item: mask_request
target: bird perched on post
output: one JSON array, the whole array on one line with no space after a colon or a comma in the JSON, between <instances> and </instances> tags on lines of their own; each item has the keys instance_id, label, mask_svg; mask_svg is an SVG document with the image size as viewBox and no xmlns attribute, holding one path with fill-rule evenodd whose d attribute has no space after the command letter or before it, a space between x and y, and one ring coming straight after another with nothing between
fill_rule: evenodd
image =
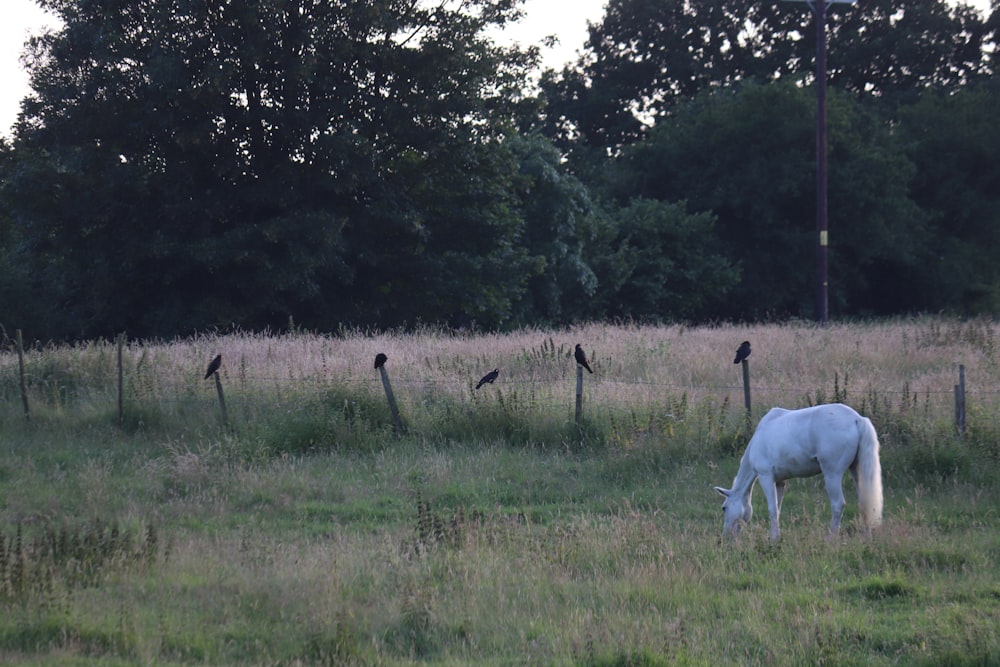
<instances>
[{"instance_id":1,"label":"bird perched on post","mask_svg":"<svg viewBox=\"0 0 1000 667\"><path fill-rule=\"evenodd\" d=\"M580 344L576 344L574 353L574 357L578 365L582 366L587 369L591 374L593 371L587 360L585 353Z\"/></svg>"},{"instance_id":2,"label":"bird perched on post","mask_svg":"<svg viewBox=\"0 0 1000 667\"><path fill-rule=\"evenodd\" d=\"M381 368L386 363L387 359L387 355L379 351L375 357L374 364L374 368L377 369Z\"/></svg>"},{"instance_id":3,"label":"bird perched on post","mask_svg":"<svg viewBox=\"0 0 1000 667\"><path fill-rule=\"evenodd\" d=\"M484 384L492 384L497 378L499 373L499 369L495 368L494 370L488 373L480 379L479 383L477 384L475 388L478 389Z\"/></svg>"},{"instance_id":4,"label":"bird perched on post","mask_svg":"<svg viewBox=\"0 0 1000 667\"><path fill-rule=\"evenodd\" d=\"M217 372L220 369L222 361L222 355L218 354L210 363L208 366L204 379L207 379Z\"/></svg>"},{"instance_id":5,"label":"bird perched on post","mask_svg":"<svg viewBox=\"0 0 1000 667\"><path fill-rule=\"evenodd\" d=\"M738 364L746 359L750 355L751 351L751 346L749 341L745 341L737 348L734 364Z\"/></svg>"}]
</instances>

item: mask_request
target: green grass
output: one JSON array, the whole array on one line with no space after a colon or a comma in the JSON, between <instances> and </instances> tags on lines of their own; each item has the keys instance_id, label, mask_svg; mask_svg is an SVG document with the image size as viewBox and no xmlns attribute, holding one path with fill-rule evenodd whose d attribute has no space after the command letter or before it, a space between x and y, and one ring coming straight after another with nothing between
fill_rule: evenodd
<instances>
[{"instance_id":1,"label":"green grass","mask_svg":"<svg viewBox=\"0 0 1000 667\"><path fill-rule=\"evenodd\" d=\"M6 562L0 590L0 663L30 665L294 665L765 665L1000 665L1000 445L994 324L934 319L815 328L807 325L702 328L595 326L572 332L523 332L506 336L378 335L203 338L129 347L125 424L117 424L113 355L102 343L30 352L32 420L24 420L10 354L0 355L0 524ZM732 351L746 337L754 342L755 418L771 405L796 407L837 397L871 416L880 433L886 493L885 525L868 540L859 534L850 477L844 532L831 543L825 538L830 511L820 479L794 480L784 500L781 543L768 543L765 506L758 492L755 518L739 543L721 541L721 503L711 486L729 485L748 437ZM575 340L588 341L597 373L587 381L584 428L572 423L574 368L568 356ZM384 349L408 431L396 438L371 358ZM966 365L970 390L969 431L960 439L951 425L950 403L956 360ZM232 425L221 427L213 383L199 378L217 348L225 352L224 384ZM89 547L51 557L35 545L72 534ZM474 391L471 382L497 364L503 372L496 386Z\"/></svg>"}]
</instances>

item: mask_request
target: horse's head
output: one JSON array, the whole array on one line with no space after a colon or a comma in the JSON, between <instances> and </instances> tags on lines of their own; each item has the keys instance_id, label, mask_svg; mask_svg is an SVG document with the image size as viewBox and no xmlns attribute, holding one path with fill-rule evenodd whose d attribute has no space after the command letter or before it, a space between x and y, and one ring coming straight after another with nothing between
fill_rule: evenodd
<instances>
[{"instance_id":1,"label":"horse's head","mask_svg":"<svg viewBox=\"0 0 1000 667\"><path fill-rule=\"evenodd\" d=\"M715 487L716 491L725 498L723 505L724 520L723 535L735 538L739 536L743 526L751 520L753 511L749 494L744 497L735 493L730 489Z\"/></svg>"}]
</instances>

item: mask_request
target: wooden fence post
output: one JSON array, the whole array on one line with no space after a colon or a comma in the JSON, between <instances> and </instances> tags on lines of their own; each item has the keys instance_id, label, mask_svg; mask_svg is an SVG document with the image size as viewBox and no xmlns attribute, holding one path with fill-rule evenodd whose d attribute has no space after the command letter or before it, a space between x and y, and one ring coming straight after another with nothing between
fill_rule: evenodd
<instances>
[{"instance_id":1,"label":"wooden fence post","mask_svg":"<svg viewBox=\"0 0 1000 667\"><path fill-rule=\"evenodd\" d=\"M214 376L219 400L223 426L228 428L229 423L226 405L224 397L224 394L219 372L217 370L214 374Z\"/></svg>"},{"instance_id":2,"label":"wooden fence post","mask_svg":"<svg viewBox=\"0 0 1000 667\"><path fill-rule=\"evenodd\" d=\"M748 429L751 424L751 396L749 370L748 360L746 359L741 360L742 367L743 389L746 414L746 418Z\"/></svg>"},{"instance_id":3,"label":"wooden fence post","mask_svg":"<svg viewBox=\"0 0 1000 667\"><path fill-rule=\"evenodd\" d=\"M19 375L20 389L22 397L24 413L26 420L30 421L30 413L28 396L27 392L25 370L23 346L22 331L18 328L16 331L16 341L19 364Z\"/></svg>"},{"instance_id":4,"label":"wooden fence post","mask_svg":"<svg viewBox=\"0 0 1000 667\"><path fill-rule=\"evenodd\" d=\"M387 372L384 365L380 365L378 369L380 373L382 383L392 415L394 424L394 428L397 435L401 434L404 429L398 408Z\"/></svg>"},{"instance_id":5,"label":"wooden fence post","mask_svg":"<svg viewBox=\"0 0 1000 667\"><path fill-rule=\"evenodd\" d=\"M965 385L965 366L960 364L959 367L959 383L954 386L955 423L957 431L960 436L965 434L966 426L966 408Z\"/></svg>"},{"instance_id":6,"label":"wooden fence post","mask_svg":"<svg viewBox=\"0 0 1000 667\"><path fill-rule=\"evenodd\" d=\"M118 422L120 427L124 422L123 387L123 349L125 337L124 332L117 335L117 372L118 394Z\"/></svg>"},{"instance_id":7,"label":"wooden fence post","mask_svg":"<svg viewBox=\"0 0 1000 667\"><path fill-rule=\"evenodd\" d=\"M576 389L575 412L575 423L577 427L580 427L582 421L583 391L583 367L577 363L576 370Z\"/></svg>"}]
</instances>

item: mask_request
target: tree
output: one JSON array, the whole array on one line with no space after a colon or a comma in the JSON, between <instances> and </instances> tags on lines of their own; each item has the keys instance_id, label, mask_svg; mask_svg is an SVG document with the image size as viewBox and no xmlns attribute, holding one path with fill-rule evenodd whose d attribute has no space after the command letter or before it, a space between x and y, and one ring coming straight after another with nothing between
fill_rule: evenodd
<instances>
[{"instance_id":1,"label":"tree","mask_svg":"<svg viewBox=\"0 0 1000 667\"><path fill-rule=\"evenodd\" d=\"M520 241L530 255L540 263L540 269L529 281L527 293L518 308L521 322L543 322L555 324L598 318L603 314L593 303L593 298L600 285L600 280L591 264L595 255L603 255L608 251L604 242L611 233L584 185L572 175L568 174L557 150L549 141L536 134L511 138L510 145L519 162L518 194L521 214L525 222L524 233Z\"/></svg>"},{"instance_id":2,"label":"tree","mask_svg":"<svg viewBox=\"0 0 1000 667\"><path fill-rule=\"evenodd\" d=\"M993 80L950 94L928 94L902 111L898 129L906 154L916 167L910 185L912 198L926 214L930 238L918 270L911 273L901 295L918 295L922 310L967 314L1000 312L1000 268L996 260L1000 242L1000 164L996 161L1000 150L1000 133L994 113L1000 103L1000 85Z\"/></svg>"},{"instance_id":3,"label":"tree","mask_svg":"<svg viewBox=\"0 0 1000 667\"><path fill-rule=\"evenodd\" d=\"M614 215L620 224L616 245L620 248L626 268L625 278L617 289L601 291L600 298L608 315L660 321L689 319L704 321L719 311L739 279L739 267L722 255L714 227L714 216L708 213L689 214L684 203L668 203L650 199L636 198Z\"/></svg>"},{"instance_id":4,"label":"tree","mask_svg":"<svg viewBox=\"0 0 1000 667\"><path fill-rule=\"evenodd\" d=\"M601 23L590 25L585 49L575 66L564 69L560 76L548 71L540 82L546 95L551 130L589 145L614 147L637 138L643 129L642 119L654 119L674 106L676 102L712 85L728 83L759 73L772 74L788 56L783 56L772 66L772 50L782 42L771 37L770 23L778 21L797 26L803 21L792 14L777 12L774 5L746 0L723 3L699 0L610 0ZM750 21L759 27L753 35L745 30Z\"/></svg>"},{"instance_id":5,"label":"tree","mask_svg":"<svg viewBox=\"0 0 1000 667\"><path fill-rule=\"evenodd\" d=\"M918 93L932 89L956 91L967 84L992 75L989 55L995 46L995 35L988 27L987 19L970 6L948 3L941 0L923 0L907 2L900 0L869 0L848 11L838 13L831 23L829 41L836 46L829 53L828 77L833 85L856 93L888 98L914 99Z\"/></svg>"},{"instance_id":6,"label":"tree","mask_svg":"<svg viewBox=\"0 0 1000 667\"><path fill-rule=\"evenodd\" d=\"M73 326L63 334L90 335L127 329L137 335L165 335L213 325L277 326L294 317L315 326L446 320L464 314L496 326L507 318L531 271L527 255L513 244L522 227L508 190L518 171L502 139L519 103L524 73L538 53L495 47L484 31L516 18L518 0L425 3L399 0L237 0L223 4L198 0L40 0L64 23L62 30L34 40L30 55L33 90L16 129L15 156L2 194L37 258L66 277L58 290Z\"/></svg>"},{"instance_id":7,"label":"tree","mask_svg":"<svg viewBox=\"0 0 1000 667\"><path fill-rule=\"evenodd\" d=\"M617 201L627 203L637 198L686 203L689 210L712 213L723 256L741 270L741 280L715 315L732 319L811 314L815 281L815 142L812 93L790 83L765 85L748 83L736 88L708 91L681 105L649 132L644 140L627 147L611 172ZM894 263L912 266L923 238L921 216L907 196L912 167L882 125L849 96L833 94L829 100L830 147L829 194L831 303L842 309L880 309L866 298L869 286L898 273Z\"/></svg>"},{"instance_id":8,"label":"tree","mask_svg":"<svg viewBox=\"0 0 1000 667\"><path fill-rule=\"evenodd\" d=\"M579 61L559 73L548 71L540 81L547 104L546 130L566 150L578 150L578 144L609 150L638 139L645 129L672 113L677 104L706 90L735 85L749 80L770 81L782 79L805 83L814 79L816 44L813 16L804 3L749 0L609 0L603 21L589 26L589 36ZM828 13L829 48L827 74L831 86L860 94L881 96L910 92L933 86L958 86L990 73L991 34L985 19L966 6L951 7L942 0L872 0L856 7L833 5Z\"/></svg>"}]
</instances>

